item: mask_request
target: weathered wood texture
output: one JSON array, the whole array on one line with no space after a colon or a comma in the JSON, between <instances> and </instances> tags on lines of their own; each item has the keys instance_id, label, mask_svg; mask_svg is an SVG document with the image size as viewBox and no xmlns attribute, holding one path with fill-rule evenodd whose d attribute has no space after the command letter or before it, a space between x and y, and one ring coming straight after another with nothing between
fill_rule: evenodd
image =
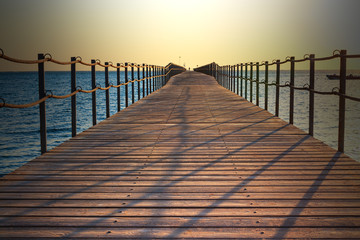
<instances>
[{"instance_id":1,"label":"weathered wood texture","mask_svg":"<svg viewBox=\"0 0 360 240\"><path fill-rule=\"evenodd\" d=\"M360 239L360 164L306 134L302 131L219 86L213 78L199 73L187 72L172 78L166 86L115 115L66 142L1 179L0 184L0 238L115 238L151 238L215 238L256 239L260 238L281 239L289 238Z\"/></svg>"}]
</instances>

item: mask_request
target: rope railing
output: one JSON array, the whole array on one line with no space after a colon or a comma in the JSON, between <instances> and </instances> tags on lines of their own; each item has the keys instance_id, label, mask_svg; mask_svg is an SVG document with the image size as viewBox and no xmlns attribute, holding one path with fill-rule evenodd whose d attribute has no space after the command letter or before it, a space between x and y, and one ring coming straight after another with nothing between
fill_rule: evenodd
<instances>
[{"instance_id":1,"label":"rope railing","mask_svg":"<svg viewBox=\"0 0 360 240\"><path fill-rule=\"evenodd\" d=\"M294 90L305 91L309 92L309 134L313 136L314 132L314 94L327 95L333 95L339 97L339 111L338 134L338 152L344 152L345 116L345 100L348 99L356 102L360 102L360 97L346 95L346 89L347 69L346 65L347 59L360 59L360 54L347 54L347 50L334 50L331 56L315 58L315 54L305 54L303 58L299 59L288 56L283 61L276 59L270 61L239 63L241 64L220 66L214 62L195 69L193 70L204 73L215 77L219 84L252 102L254 97L256 100L256 105L259 106L259 84L265 84L263 97L264 99L264 109L268 111L268 87L273 85L276 89L275 94L275 116L279 116L280 96L280 88L289 88L289 123L293 125L294 115ZM332 60L339 59L339 87L335 87L330 91L321 91L315 90L315 62ZM309 84L306 84L302 87L295 87L295 64L302 62L309 62ZM280 66L290 62L290 80L284 84L280 84ZM269 66L276 66L275 77L276 81L269 84ZM260 67L265 67L264 71L265 79L259 80L259 71ZM254 84L256 84L255 89L255 93L253 92ZM254 79L254 66L256 73Z\"/></svg>"},{"instance_id":2,"label":"rope railing","mask_svg":"<svg viewBox=\"0 0 360 240\"><path fill-rule=\"evenodd\" d=\"M118 87L129 85L130 83L141 82L153 78L151 77L144 77L146 78L132 80L125 83L122 83L118 85L111 85L105 88L99 87L89 90L84 90L80 89L66 95L56 95L50 94L52 95L47 95L41 99L38 100L34 102L26 104L9 104L5 102L5 99L1 98L0 98L3 102L0 103L0 108L4 107L11 108L27 108L35 106L45 101L50 98L59 99L65 99L73 96L77 94L78 93L92 93L97 91L98 90L108 90L111 88L120 88ZM174 69L170 69L167 73L162 75L158 75L157 77L167 77L172 71L181 70L183 70L179 68L172 68Z\"/></svg>"},{"instance_id":3,"label":"rope railing","mask_svg":"<svg viewBox=\"0 0 360 240\"><path fill-rule=\"evenodd\" d=\"M276 86L281 88L288 87L291 89L300 90L306 90L317 94L328 95L334 95L343 96L344 98L359 102L360 102L360 98L355 97L346 95L334 90L332 92L328 92L318 91L311 89L308 87L301 87L303 88L293 86L289 84L282 84L284 85L273 83L266 83L265 81L261 81L255 80L248 78L241 78L244 80L255 83L263 84L269 86ZM224 76L232 78L239 78L240 80L240 77L236 77L230 76L226 74L223 74ZM220 73L218 72L218 74L222 74ZM0 106L1 108L1 104Z\"/></svg>"},{"instance_id":4,"label":"rope railing","mask_svg":"<svg viewBox=\"0 0 360 240\"><path fill-rule=\"evenodd\" d=\"M8 103L5 99L0 97L0 108L30 108L39 105L40 113L40 130L41 152L43 155L47 150L45 106L47 100L51 98L58 99L62 99L71 98L71 113L72 137L76 136L76 95L79 93L92 93L92 119L93 125L97 125L96 108L96 91L100 90L105 91L106 101L106 118L110 117L110 101L109 90L112 88L117 88L117 107L118 113L121 109L120 94L120 87L125 87L125 107L129 107L129 87L132 87L131 103L135 103L135 83L137 83L137 91L138 101L142 97L144 97L159 89L165 85L171 77L186 70L185 68L171 63L166 66L162 66L146 64L126 63L117 63L115 66L111 61L105 62L103 65L99 59L92 59L91 63L83 62L81 56L71 57L71 61L60 61L52 58L51 54L38 54L38 60L31 60L19 59L7 56L0 47L0 59L11 62L22 64L38 64L39 86L39 99L33 102L24 104L16 104ZM45 90L45 63L49 62L60 65L70 65L71 69L71 93L64 95L55 95L49 90ZM88 90L83 90L80 86L76 86L76 65L79 64L91 67L91 81L92 89ZM105 68L105 87L102 87L96 83L96 65ZM117 84L115 85L109 82L109 68L115 68ZM124 68L125 82L120 83L120 69ZM137 70L137 77L135 77L135 67ZM142 73L140 77L140 68Z\"/></svg>"},{"instance_id":5,"label":"rope railing","mask_svg":"<svg viewBox=\"0 0 360 240\"><path fill-rule=\"evenodd\" d=\"M37 64L41 63L50 62L61 65L69 65L77 63L87 66L95 66L97 65L103 67L111 67L116 69L120 68L135 67L147 67L154 68L167 69L171 66L165 66L149 65L145 64L141 65L141 64L132 63L129 65L122 64L118 66L113 65L112 63L108 64L101 64L101 62L98 58L95 63L89 63L83 62L81 57L80 56L76 57L76 60L72 61L68 61L66 62L57 60L52 58L52 56L48 53L44 54L45 58L40 60L31 60L19 59L7 56L1 48L0 49L0 58L2 58L5 60L16 63L27 64Z\"/></svg>"}]
</instances>

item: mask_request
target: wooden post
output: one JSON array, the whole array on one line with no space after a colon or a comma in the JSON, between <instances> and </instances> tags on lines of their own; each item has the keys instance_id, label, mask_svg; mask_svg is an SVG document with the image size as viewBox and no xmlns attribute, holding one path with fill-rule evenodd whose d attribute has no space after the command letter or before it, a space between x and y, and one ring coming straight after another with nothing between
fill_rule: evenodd
<instances>
[{"instance_id":1,"label":"wooden post","mask_svg":"<svg viewBox=\"0 0 360 240\"><path fill-rule=\"evenodd\" d=\"M227 65L227 69L228 81L228 88L231 92L232 90L232 77L231 66L229 65Z\"/></svg>"},{"instance_id":2,"label":"wooden post","mask_svg":"<svg viewBox=\"0 0 360 240\"><path fill-rule=\"evenodd\" d=\"M235 85L234 71L233 72L234 68L234 67L232 64L230 67L231 82L231 91L234 92L235 90L234 83Z\"/></svg>"},{"instance_id":3,"label":"wooden post","mask_svg":"<svg viewBox=\"0 0 360 240\"><path fill-rule=\"evenodd\" d=\"M247 101L247 80L248 82L247 77L247 63L245 63L245 84L244 88L245 94L245 98Z\"/></svg>"},{"instance_id":4,"label":"wooden post","mask_svg":"<svg viewBox=\"0 0 360 240\"><path fill-rule=\"evenodd\" d=\"M264 98L265 104L265 110L268 110L268 61L265 61L265 100Z\"/></svg>"},{"instance_id":5,"label":"wooden post","mask_svg":"<svg viewBox=\"0 0 360 240\"><path fill-rule=\"evenodd\" d=\"M153 91L156 91L156 68L154 64L152 71L153 69L153 76L152 81L153 79L153 85L152 83L153 87Z\"/></svg>"},{"instance_id":6,"label":"wooden post","mask_svg":"<svg viewBox=\"0 0 360 240\"><path fill-rule=\"evenodd\" d=\"M225 79L224 72L225 74L224 70L224 66L221 66L221 83L222 87L226 88L225 87L225 84L224 79Z\"/></svg>"},{"instance_id":7,"label":"wooden post","mask_svg":"<svg viewBox=\"0 0 360 240\"><path fill-rule=\"evenodd\" d=\"M109 93L109 89L105 91L106 103L106 118L109 118L110 116L110 104L109 100L110 102ZM105 62L105 86L106 88L109 87L109 80L108 67L109 63L107 62Z\"/></svg>"},{"instance_id":8,"label":"wooden post","mask_svg":"<svg viewBox=\"0 0 360 240\"><path fill-rule=\"evenodd\" d=\"M122 87L118 87L117 90L117 108L119 113L121 110L121 95L120 95L121 93L120 88ZM120 83L120 65L121 64L117 63L117 85L120 85L121 81Z\"/></svg>"},{"instance_id":9,"label":"wooden post","mask_svg":"<svg viewBox=\"0 0 360 240\"><path fill-rule=\"evenodd\" d=\"M161 69L162 79L162 86L164 86L166 82L165 81L165 69L163 68Z\"/></svg>"},{"instance_id":10,"label":"wooden post","mask_svg":"<svg viewBox=\"0 0 360 240\"><path fill-rule=\"evenodd\" d=\"M239 75L239 64L237 64L236 67L236 73L237 81L236 94L239 95L239 80L240 82Z\"/></svg>"},{"instance_id":11,"label":"wooden post","mask_svg":"<svg viewBox=\"0 0 360 240\"><path fill-rule=\"evenodd\" d=\"M228 69L227 64L225 67L224 65L225 77L225 88L229 89L228 88Z\"/></svg>"},{"instance_id":12,"label":"wooden post","mask_svg":"<svg viewBox=\"0 0 360 240\"><path fill-rule=\"evenodd\" d=\"M345 50L341 50L340 53L340 84L339 93L341 94L339 97L339 116L338 137L338 151L340 152L344 152L344 148L345 128L345 99L344 95L346 94L346 78L347 64L346 59L347 51Z\"/></svg>"},{"instance_id":13,"label":"wooden post","mask_svg":"<svg viewBox=\"0 0 360 240\"><path fill-rule=\"evenodd\" d=\"M237 79L235 73L235 65L233 65L232 67L233 75L232 73L233 79L233 92L236 93L236 87L235 89L236 85L236 81Z\"/></svg>"},{"instance_id":14,"label":"wooden post","mask_svg":"<svg viewBox=\"0 0 360 240\"><path fill-rule=\"evenodd\" d=\"M232 81L231 74L230 65L227 65L227 69L228 81L228 90L232 91L231 90L231 85L232 87L231 79Z\"/></svg>"},{"instance_id":15,"label":"wooden post","mask_svg":"<svg viewBox=\"0 0 360 240\"><path fill-rule=\"evenodd\" d=\"M135 91L134 87L135 83L133 82L131 84L132 89L131 87L132 91L132 105L135 101ZM134 63L131 63L131 80L134 81L135 80L134 73Z\"/></svg>"},{"instance_id":16,"label":"wooden post","mask_svg":"<svg viewBox=\"0 0 360 240\"><path fill-rule=\"evenodd\" d=\"M41 150L41 154L43 154L48 151L47 150L47 140L46 119L46 106L45 101L39 104L40 128L40 136ZM45 84L45 76L44 63L42 62L38 64L38 87L39 99L43 99L46 95ZM43 60L44 58L44 54L38 54L38 60Z\"/></svg>"},{"instance_id":17,"label":"wooden post","mask_svg":"<svg viewBox=\"0 0 360 240\"><path fill-rule=\"evenodd\" d=\"M153 69L152 65L149 65L149 83L150 81L149 86L149 93L151 94L153 90L153 86L152 82L153 84L153 79L152 74L153 76L152 67Z\"/></svg>"},{"instance_id":18,"label":"wooden post","mask_svg":"<svg viewBox=\"0 0 360 240\"><path fill-rule=\"evenodd\" d=\"M254 101L253 100L253 64L254 63L250 62L250 102Z\"/></svg>"},{"instance_id":19,"label":"wooden post","mask_svg":"<svg viewBox=\"0 0 360 240\"><path fill-rule=\"evenodd\" d=\"M128 107L129 106L128 97L128 93L129 85L127 84L125 87L125 107ZM128 63L125 63L125 83L127 83L129 82L128 75Z\"/></svg>"},{"instance_id":20,"label":"wooden post","mask_svg":"<svg viewBox=\"0 0 360 240\"><path fill-rule=\"evenodd\" d=\"M257 62L256 65L256 105L259 106L259 62Z\"/></svg>"},{"instance_id":21,"label":"wooden post","mask_svg":"<svg viewBox=\"0 0 360 240\"><path fill-rule=\"evenodd\" d=\"M72 137L75 137L76 135L76 95L73 95L71 98L71 113L72 131ZM76 63L72 63L71 66L71 92L77 91L76 90ZM71 57L71 62L76 61L76 57Z\"/></svg>"},{"instance_id":22,"label":"wooden post","mask_svg":"<svg viewBox=\"0 0 360 240\"><path fill-rule=\"evenodd\" d=\"M147 84L146 95L149 95L150 88L150 84L148 83L150 83L149 76L149 65L146 65L146 73L147 81L146 79L147 83L146 81Z\"/></svg>"},{"instance_id":23,"label":"wooden post","mask_svg":"<svg viewBox=\"0 0 360 240\"><path fill-rule=\"evenodd\" d=\"M279 117L279 102L280 86L279 88L280 80L280 60L277 60L276 63L276 95L275 112L275 116Z\"/></svg>"},{"instance_id":24,"label":"wooden post","mask_svg":"<svg viewBox=\"0 0 360 240\"><path fill-rule=\"evenodd\" d=\"M243 98L244 95L243 90L243 63L241 63L240 66L240 82L241 80L240 85L240 94Z\"/></svg>"},{"instance_id":25,"label":"wooden post","mask_svg":"<svg viewBox=\"0 0 360 240\"><path fill-rule=\"evenodd\" d=\"M310 54L309 59L310 57L310 63L309 84L310 91L309 94L309 135L313 136L314 132L314 127L313 129L314 121L314 92L311 91L314 90L315 86L315 80L314 82L315 76L315 62L314 60L315 56L314 54Z\"/></svg>"},{"instance_id":26,"label":"wooden post","mask_svg":"<svg viewBox=\"0 0 360 240\"><path fill-rule=\"evenodd\" d=\"M92 118L93 126L97 124L96 107L96 92L92 92ZM95 89L96 87L96 78L95 65L92 65L91 68L91 75L92 89ZM91 62L91 64L95 64L96 62L96 60L92 59Z\"/></svg>"},{"instance_id":27,"label":"wooden post","mask_svg":"<svg viewBox=\"0 0 360 240\"><path fill-rule=\"evenodd\" d=\"M232 80L233 80L232 76L232 72L231 65L228 65L228 69L229 81L229 86L228 86L230 91L232 91Z\"/></svg>"},{"instance_id":28,"label":"wooden post","mask_svg":"<svg viewBox=\"0 0 360 240\"><path fill-rule=\"evenodd\" d=\"M140 100L141 91L140 90L140 81L137 82L138 92L137 90L138 94L138 100ZM141 65L137 64L137 79L140 80L140 66Z\"/></svg>"},{"instance_id":29,"label":"wooden post","mask_svg":"<svg viewBox=\"0 0 360 240\"><path fill-rule=\"evenodd\" d=\"M294 63L295 57L291 57L290 60L291 61L290 64L290 98L289 115L289 123L292 124L294 123L294 87L293 89L295 82L294 84L295 78L295 61Z\"/></svg>"},{"instance_id":30,"label":"wooden post","mask_svg":"<svg viewBox=\"0 0 360 240\"><path fill-rule=\"evenodd\" d=\"M143 97L145 97L145 80L146 82L145 77L145 64L142 64L142 76L143 80L142 83Z\"/></svg>"},{"instance_id":31,"label":"wooden post","mask_svg":"<svg viewBox=\"0 0 360 240\"><path fill-rule=\"evenodd\" d=\"M158 74L159 76L158 70L158 66L155 66L154 70L155 70L154 76L155 74L155 87L156 85L155 90L158 90L159 86L159 79Z\"/></svg>"}]
</instances>

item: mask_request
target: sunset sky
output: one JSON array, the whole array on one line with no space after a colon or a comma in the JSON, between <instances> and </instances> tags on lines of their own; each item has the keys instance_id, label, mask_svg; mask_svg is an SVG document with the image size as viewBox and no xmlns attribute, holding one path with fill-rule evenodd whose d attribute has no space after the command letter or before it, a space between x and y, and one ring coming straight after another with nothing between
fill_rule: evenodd
<instances>
[{"instance_id":1,"label":"sunset sky","mask_svg":"<svg viewBox=\"0 0 360 240\"><path fill-rule=\"evenodd\" d=\"M360 0L100 0L0 0L0 46L8 56L24 59L35 59L38 53L50 53L55 59L66 61L72 56L80 56L87 62L96 57L102 61L147 63L151 64L164 65L170 62L179 63L179 56L182 66L185 62L186 67L195 67L215 61L221 65L244 62L283 59L287 56L302 58L305 53L313 53L320 57L329 56L336 49L347 49L349 53L360 54L359 12ZM13 70L36 70L36 66L27 66L16 64L11 64L0 59L0 71ZM69 70L65 67L49 63L46 67L51 70Z\"/></svg>"}]
</instances>

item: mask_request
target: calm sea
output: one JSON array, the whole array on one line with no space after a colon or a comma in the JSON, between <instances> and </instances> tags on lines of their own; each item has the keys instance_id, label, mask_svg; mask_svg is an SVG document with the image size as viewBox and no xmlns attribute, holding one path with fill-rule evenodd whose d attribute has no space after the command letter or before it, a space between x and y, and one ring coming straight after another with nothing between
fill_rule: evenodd
<instances>
[{"instance_id":1,"label":"calm sea","mask_svg":"<svg viewBox=\"0 0 360 240\"><path fill-rule=\"evenodd\" d=\"M39 125L38 106L25 109L18 109L0 108L0 176L9 173L34 158L40 155ZM1 72L0 77L0 97L4 99L9 103L20 104L36 101L38 97L37 80L37 72ZM336 149L337 145L338 103L338 96L316 95L314 136ZM70 98L61 100L51 98L46 102L48 145L48 150L67 140L71 137L71 119ZM356 160L360 161L360 103L346 100L346 121L345 152ZM77 97L77 133L81 132L92 126L91 99L91 94L79 93ZM46 89L57 95L64 95L70 93L70 72L46 72ZM308 131L308 91L295 91L295 101L294 124L305 131ZM338 80L327 80L326 75L338 72L324 71L316 71L316 90L325 91L331 91L333 87L338 87ZM289 88L281 88L280 101L280 117L287 121L289 109ZM97 121L99 122L105 119L105 91L97 91ZM91 72L77 72L77 85L86 90L91 89ZM353 96L360 97L360 81L350 79L347 83L347 94ZM302 87L309 80L308 71L296 71L295 76L296 86ZM117 110L117 92L116 88L110 88L110 112L112 116ZM275 87L269 87L269 112L275 113ZM97 72L96 79L101 86L105 86L104 72ZM281 83L289 82L289 71L281 71ZM125 88L121 86L121 108L125 108ZM109 82L116 85L116 72L109 72ZM263 92L263 85L260 85L260 107L264 107ZM269 82L275 81L275 73L270 71ZM137 98L137 83L135 83L135 101ZM121 72L121 81L124 82L124 74ZM128 92L131 97L131 85ZM260 79L262 79L263 72L260 72Z\"/></svg>"}]
</instances>

